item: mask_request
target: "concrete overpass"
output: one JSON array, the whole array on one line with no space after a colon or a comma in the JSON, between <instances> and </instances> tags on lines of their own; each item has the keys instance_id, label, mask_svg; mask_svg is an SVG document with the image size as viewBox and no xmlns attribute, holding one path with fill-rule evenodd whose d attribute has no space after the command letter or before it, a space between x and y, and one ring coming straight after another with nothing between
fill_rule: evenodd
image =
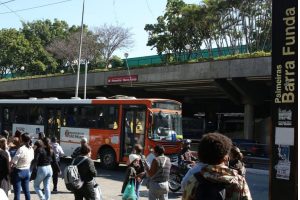
<instances>
[{"instance_id":1,"label":"concrete overpass","mask_svg":"<svg viewBox=\"0 0 300 200\"><path fill-rule=\"evenodd\" d=\"M87 98L94 98L97 96L111 96L119 94L140 97L154 97L176 99L183 102L184 109L194 112L207 109L217 112L240 111L245 112L244 120L245 128L245 138L252 138L253 130L254 109L265 114L270 112L271 70L271 57L262 57L258 58L240 59L187 64L173 65L156 67L134 68L130 70L132 81L128 80L128 72L126 69L122 70L112 70L104 72L96 72L88 74L87 87ZM0 82L0 92L1 98L55 97L64 98L68 98L75 95L76 75L63 75L55 77L48 77ZM83 97L83 91L84 75L80 76L80 96Z\"/></svg>"}]
</instances>

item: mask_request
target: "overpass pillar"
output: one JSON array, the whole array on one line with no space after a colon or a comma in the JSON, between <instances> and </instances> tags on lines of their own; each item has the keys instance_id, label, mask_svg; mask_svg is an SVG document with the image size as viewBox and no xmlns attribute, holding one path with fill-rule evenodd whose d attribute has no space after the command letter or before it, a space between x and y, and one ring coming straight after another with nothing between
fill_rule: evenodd
<instances>
[{"instance_id":1,"label":"overpass pillar","mask_svg":"<svg viewBox=\"0 0 300 200\"><path fill-rule=\"evenodd\" d=\"M244 138L247 139L255 139L253 138L254 124L254 106L251 104L245 104L244 107Z\"/></svg>"}]
</instances>

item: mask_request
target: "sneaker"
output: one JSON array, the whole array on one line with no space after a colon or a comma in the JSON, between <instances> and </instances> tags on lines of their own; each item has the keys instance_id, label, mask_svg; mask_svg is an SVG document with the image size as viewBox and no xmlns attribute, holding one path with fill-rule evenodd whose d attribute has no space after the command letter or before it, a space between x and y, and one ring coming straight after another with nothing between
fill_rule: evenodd
<instances>
[{"instance_id":1,"label":"sneaker","mask_svg":"<svg viewBox=\"0 0 300 200\"><path fill-rule=\"evenodd\" d=\"M53 189L52 193L57 193L58 192L57 189Z\"/></svg>"}]
</instances>

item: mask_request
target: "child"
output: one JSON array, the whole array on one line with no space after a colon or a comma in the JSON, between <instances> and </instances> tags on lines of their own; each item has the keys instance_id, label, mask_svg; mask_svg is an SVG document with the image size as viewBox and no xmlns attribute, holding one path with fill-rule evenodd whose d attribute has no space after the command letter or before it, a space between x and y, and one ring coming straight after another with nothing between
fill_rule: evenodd
<instances>
[{"instance_id":1,"label":"child","mask_svg":"<svg viewBox=\"0 0 300 200\"><path fill-rule=\"evenodd\" d=\"M139 156L136 154L130 154L129 156L129 160L130 164L128 166L123 184L122 188L121 193L124 193L126 187L129 182L129 181L134 180L135 183L136 181L137 171L135 171L139 168L139 164L140 156Z\"/></svg>"}]
</instances>

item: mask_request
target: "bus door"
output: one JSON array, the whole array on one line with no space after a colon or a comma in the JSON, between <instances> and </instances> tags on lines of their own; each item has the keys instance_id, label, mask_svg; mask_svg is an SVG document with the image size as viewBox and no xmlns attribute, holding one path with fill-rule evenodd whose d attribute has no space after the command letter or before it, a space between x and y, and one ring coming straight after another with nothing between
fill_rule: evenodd
<instances>
[{"instance_id":1,"label":"bus door","mask_svg":"<svg viewBox=\"0 0 300 200\"><path fill-rule=\"evenodd\" d=\"M143 148L145 144L145 135L146 113L146 107L142 105L124 105L123 108L122 126L121 147L122 151L121 152L121 157L126 156L127 156L131 153L133 149L135 144L140 144Z\"/></svg>"},{"instance_id":2,"label":"bus door","mask_svg":"<svg viewBox=\"0 0 300 200\"><path fill-rule=\"evenodd\" d=\"M45 134L46 136L50 138L55 137L60 138L60 129L62 125L63 121L62 112L62 108L60 107L48 107L46 108L47 118L47 128Z\"/></svg>"}]
</instances>

